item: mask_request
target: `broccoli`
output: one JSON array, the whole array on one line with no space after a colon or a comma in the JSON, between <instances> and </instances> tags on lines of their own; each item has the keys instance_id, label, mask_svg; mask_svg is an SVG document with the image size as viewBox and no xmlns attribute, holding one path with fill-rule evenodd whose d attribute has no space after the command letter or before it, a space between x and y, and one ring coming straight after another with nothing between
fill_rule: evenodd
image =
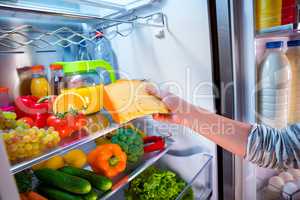
<instances>
[{"instance_id":1,"label":"broccoli","mask_svg":"<svg viewBox=\"0 0 300 200\"><path fill-rule=\"evenodd\" d=\"M144 151L143 146L144 148L143 140L140 134L134 131L133 129L129 128L121 128L117 130L115 135L113 136L111 140L113 144L114 143L120 145L123 150L127 155L127 158L128 162L133 163L137 162L144 153Z\"/></svg>"}]
</instances>

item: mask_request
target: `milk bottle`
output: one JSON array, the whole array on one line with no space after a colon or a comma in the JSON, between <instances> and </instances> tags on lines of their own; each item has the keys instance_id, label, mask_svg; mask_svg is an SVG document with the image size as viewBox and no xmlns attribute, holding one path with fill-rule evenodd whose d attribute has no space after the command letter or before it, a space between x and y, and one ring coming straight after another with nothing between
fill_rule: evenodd
<instances>
[{"instance_id":1,"label":"milk bottle","mask_svg":"<svg viewBox=\"0 0 300 200\"><path fill-rule=\"evenodd\" d=\"M283 41L275 41L271 42L267 42L265 56L259 68L258 73L258 83L257 87L258 91L258 118L261 123L277 128L282 128L286 126L288 119L288 103L289 91L291 76L291 69L290 64L287 57L283 51Z\"/></svg>"}]
</instances>

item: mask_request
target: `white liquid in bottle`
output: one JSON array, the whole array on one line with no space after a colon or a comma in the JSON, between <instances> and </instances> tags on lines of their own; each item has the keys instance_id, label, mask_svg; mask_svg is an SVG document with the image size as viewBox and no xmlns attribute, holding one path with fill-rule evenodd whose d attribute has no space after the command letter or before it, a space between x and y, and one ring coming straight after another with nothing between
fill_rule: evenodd
<instances>
[{"instance_id":1,"label":"white liquid in bottle","mask_svg":"<svg viewBox=\"0 0 300 200\"><path fill-rule=\"evenodd\" d=\"M264 60L262 62L258 71L258 118L260 122L269 126L276 128L282 128L287 126L288 116L288 103L289 91L291 75L290 65L288 59L284 53L282 49L283 45L283 41L267 42L266 45L266 51Z\"/></svg>"},{"instance_id":2,"label":"white liquid in bottle","mask_svg":"<svg viewBox=\"0 0 300 200\"><path fill-rule=\"evenodd\" d=\"M300 40L291 40L293 41L288 41L288 49L286 54L289 60L291 67L291 84L290 88L289 107L288 122L291 123L295 123L300 122L300 71Z\"/></svg>"}]
</instances>

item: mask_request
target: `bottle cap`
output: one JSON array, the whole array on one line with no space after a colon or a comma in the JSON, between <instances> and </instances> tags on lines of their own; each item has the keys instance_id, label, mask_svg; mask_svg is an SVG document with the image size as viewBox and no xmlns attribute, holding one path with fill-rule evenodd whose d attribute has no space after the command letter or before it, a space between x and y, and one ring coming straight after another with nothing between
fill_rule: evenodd
<instances>
[{"instance_id":1,"label":"bottle cap","mask_svg":"<svg viewBox=\"0 0 300 200\"><path fill-rule=\"evenodd\" d=\"M299 46L300 46L300 40L292 40L287 42L288 47Z\"/></svg>"},{"instance_id":2,"label":"bottle cap","mask_svg":"<svg viewBox=\"0 0 300 200\"><path fill-rule=\"evenodd\" d=\"M0 93L8 93L9 89L10 88L4 87L0 87Z\"/></svg>"},{"instance_id":3,"label":"bottle cap","mask_svg":"<svg viewBox=\"0 0 300 200\"><path fill-rule=\"evenodd\" d=\"M266 44L266 48L270 49L275 48L279 48L283 46L283 41L274 41L272 42L267 42Z\"/></svg>"},{"instance_id":4,"label":"bottle cap","mask_svg":"<svg viewBox=\"0 0 300 200\"><path fill-rule=\"evenodd\" d=\"M33 71L39 71L44 70L44 66L42 65L34 65L36 66L32 66L31 69Z\"/></svg>"},{"instance_id":5,"label":"bottle cap","mask_svg":"<svg viewBox=\"0 0 300 200\"><path fill-rule=\"evenodd\" d=\"M51 64L50 67L51 70L62 70L63 68L63 66L59 64Z\"/></svg>"}]
</instances>

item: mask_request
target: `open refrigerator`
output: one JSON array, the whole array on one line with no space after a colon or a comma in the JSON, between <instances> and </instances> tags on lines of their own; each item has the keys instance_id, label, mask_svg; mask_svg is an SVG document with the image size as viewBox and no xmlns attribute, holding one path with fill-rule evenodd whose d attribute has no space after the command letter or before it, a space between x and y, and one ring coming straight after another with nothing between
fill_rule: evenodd
<instances>
[{"instance_id":1,"label":"open refrigerator","mask_svg":"<svg viewBox=\"0 0 300 200\"><path fill-rule=\"evenodd\" d=\"M64 0L43 1L29 0L0 1L0 61L0 84L10 88L10 100L20 95L20 82L17 71L18 68L40 64L47 66L54 62L61 61L73 61L91 59L95 59L95 54L91 53L99 32L104 35L108 42L105 50L111 53L110 61L120 78L137 79L146 79L157 83L163 88L167 88L183 98L211 111L220 110L222 106L214 99L213 88L214 82L219 80L212 75L218 73L212 64L212 38L210 1L200 1L192 0L185 2L178 0L171 1L141 0ZM130 182L151 165L155 165L163 169L169 169L175 172L188 183L176 199L181 199L191 186L195 194L195 199L218 199L218 187L233 188L233 182L225 186L219 180L224 176L221 180L232 181L234 177L232 173L226 173L223 169L230 170L232 156L211 142L188 129L181 127L154 122L150 116L132 121L132 124L146 134L167 136L165 150L145 155L138 164L127 169L125 173L113 180L113 189L99 199L124 199L123 192ZM111 121L109 126L101 130L52 149L36 157L12 164L9 163L4 144L1 139L0 200L15 200L19 199L17 188L12 175L27 169L56 155L62 155L73 149L78 148L87 151L95 147L94 140L104 136L125 125L115 123Z\"/></svg>"}]
</instances>

